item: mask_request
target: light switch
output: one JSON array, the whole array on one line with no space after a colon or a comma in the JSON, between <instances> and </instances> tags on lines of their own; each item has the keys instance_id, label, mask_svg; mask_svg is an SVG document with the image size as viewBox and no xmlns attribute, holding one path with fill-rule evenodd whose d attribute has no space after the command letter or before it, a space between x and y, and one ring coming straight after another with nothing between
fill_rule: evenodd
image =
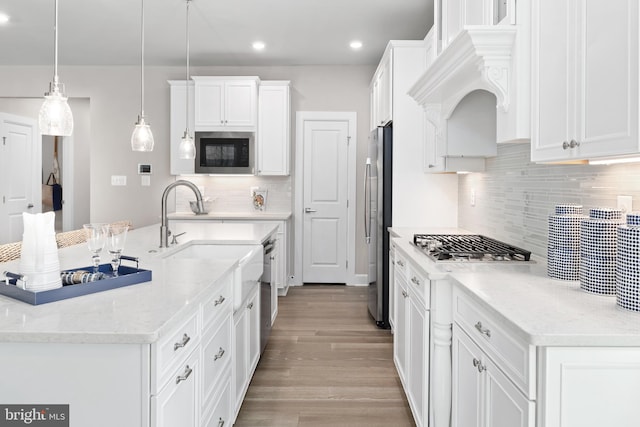
<instances>
[{"instance_id":1,"label":"light switch","mask_svg":"<svg viewBox=\"0 0 640 427\"><path fill-rule=\"evenodd\" d=\"M125 186L127 185L126 180L127 177L125 176L120 176L112 175L111 178L111 185L114 186Z\"/></svg>"}]
</instances>

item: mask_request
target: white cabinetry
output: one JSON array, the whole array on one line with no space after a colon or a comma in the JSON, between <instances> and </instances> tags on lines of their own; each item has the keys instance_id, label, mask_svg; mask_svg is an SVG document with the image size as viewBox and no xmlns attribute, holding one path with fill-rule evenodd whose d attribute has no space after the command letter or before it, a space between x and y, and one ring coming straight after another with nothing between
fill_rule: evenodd
<instances>
[{"instance_id":1,"label":"white cabinetry","mask_svg":"<svg viewBox=\"0 0 640 427\"><path fill-rule=\"evenodd\" d=\"M535 427L535 401L536 391L535 362L535 348L522 341L514 332L498 326L501 322L475 304L458 289L453 290L453 355L452 362L453 372L452 427Z\"/></svg>"},{"instance_id":2,"label":"white cabinetry","mask_svg":"<svg viewBox=\"0 0 640 427\"><path fill-rule=\"evenodd\" d=\"M532 1L532 121L531 160L542 162L568 161L640 154L638 135L638 63L639 57L638 2L633 0L599 0L587 1L571 0L559 3L552 0Z\"/></svg>"},{"instance_id":3,"label":"white cabinetry","mask_svg":"<svg viewBox=\"0 0 640 427\"><path fill-rule=\"evenodd\" d=\"M396 246L390 235L389 263L389 279L388 277L389 285L389 323L392 333L395 333L395 300L396 296L395 283L395 274L396 252Z\"/></svg>"},{"instance_id":4,"label":"white cabinetry","mask_svg":"<svg viewBox=\"0 0 640 427\"><path fill-rule=\"evenodd\" d=\"M640 349L619 347L555 347L542 349L541 359L544 363L540 371L540 386L539 401L544 410L538 421L538 426L553 427L598 427L603 426L636 427L640 418L640 407L637 403L637 398L640 394Z\"/></svg>"},{"instance_id":5,"label":"white cabinetry","mask_svg":"<svg viewBox=\"0 0 640 427\"><path fill-rule=\"evenodd\" d=\"M191 352L191 355L184 362L185 365L172 372L171 378L158 395L151 397L152 425L158 427L171 427L179 425L192 426L198 426L200 413L199 409L199 376L200 366L199 351L195 350Z\"/></svg>"},{"instance_id":6,"label":"white cabinetry","mask_svg":"<svg viewBox=\"0 0 640 427\"><path fill-rule=\"evenodd\" d=\"M234 393L233 397L234 407L234 420L238 413L252 377L257 365L260 354L260 286L258 281L236 312L233 314L234 326L234 339L235 343L234 348L234 364L233 368L234 378Z\"/></svg>"},{"instance_id":7,"label":"white cabinetry","mask_svg":"<svg viewBox=\"0 0 640 427\"><path fill-rule=\"evenodd\" d=\"M257 90L259 81L258 77L228 77L195 76L191 78L195 81L195 131L255 131L257 120Z\"/></svg>"},{"instance_id":8,"label":"white cabinetry","mask_svg":"<svg viewBox=\"0 0 640 427\"><path fill-rule=\"evenodd\" d=\"M257 159L257 175L288 175L290 160L290 81L262 81L259 86L258 105Z\"/></svg>"},{"instance_id":9,"label":"white cabinetry","mask_svg":"<svg viewBox=\"0 0 640 427\"><path fill-rule=\"evenodd\" d=\"M378 126L384 126L390 122L393 118L393 53L392 49L387 49L384 54L380 62L372 80L370 90L371 114L371 130Z\"/></svg>"},{"instance_id":10,"label":"white cabinetry","mask_svg":"<svg viewBox=\"0 0 640 427\"><path fill-rule=\"evenodd\" d=\"M178 148L186 128L187 114L187 98L187 86L189 91L189 122L188 126L192 137L195 129L194 118L194 85L193 81L169 81L170 89L170 172L172 175L189 174L194 174L194 160L180 159Z\"/></svg>"},{"instance_id":11,"label":"white cabinetry","mask_svg":"<svg viewBox=\"0 0 640 427\"><path fill-rule=\"evenodd\" d=\"M396 252L395 283L395 311L394 361L406 394L417 426L428 426L429 378L429 355L430 337L429 300L429 281L425 279L424 273L401 252Z\"/></svg>"}]
</instances>

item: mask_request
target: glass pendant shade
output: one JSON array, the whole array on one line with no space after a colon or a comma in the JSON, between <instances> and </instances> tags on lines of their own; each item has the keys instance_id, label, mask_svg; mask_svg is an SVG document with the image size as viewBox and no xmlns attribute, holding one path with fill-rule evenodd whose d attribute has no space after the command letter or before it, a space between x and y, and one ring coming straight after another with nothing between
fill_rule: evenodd
<instances>
[{"instance_id":1,"label":"glass pendant shade","mask_svg":"<svg viewBox=\"0 0 640 427\"><path fill-rule=\"evenodd\" d=\"M179 158L182 159L192 160L195 159L196 151L195 143L192 137L188 133L186 130L182 138L178 148L179 154Z\"/></svg>"},{"instance_id":2,"label":"glass pendant shade","mask_svg":"<svg viewBox=\"0 0 640 427\"><path fill-rule=\"evenodd\" d=\"M40 131L43 135L64 136L68 136L72 135L74 126L73 115L64 93L60 90L61 84L50 83L50 92L45 94L45 99L39 111L39 125Z\"/></svg>"},{"instance_id":3,"label":"glass pendant shade","mask_svg":"<svg viewBox=\"0 0 640 427\"><path fill-rule=\"evenodd\" d=\"M144 117L139 116L133 132L131 138L131 147L133 151L138 151L145 152L152 151L154 146L154 138L151 129L149 125L144 122Z\"/></svg>"}]
</instances>

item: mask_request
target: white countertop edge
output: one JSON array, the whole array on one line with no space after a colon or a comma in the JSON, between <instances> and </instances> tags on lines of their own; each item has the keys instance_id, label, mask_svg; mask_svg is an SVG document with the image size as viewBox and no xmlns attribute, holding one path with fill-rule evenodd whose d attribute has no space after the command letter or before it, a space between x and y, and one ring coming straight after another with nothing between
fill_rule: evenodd
<instances>
[{"instance_id":1,"label":"white countertop edge","mask_svg":"<svg viewBox=\"0 0 640 427\"><path fill-rule=\"evenodd\" d=\"M212 212L202 215L197 215L192 212L179 212L171 213L167 216L169 220L199 221L206 220L255 220L259 221L280 220L287 220L291 218L292 214L290 211L284 211L280 212L276 211L256 211L254 212L248 211L246 212Z\"/></svg>"}]
</instances>

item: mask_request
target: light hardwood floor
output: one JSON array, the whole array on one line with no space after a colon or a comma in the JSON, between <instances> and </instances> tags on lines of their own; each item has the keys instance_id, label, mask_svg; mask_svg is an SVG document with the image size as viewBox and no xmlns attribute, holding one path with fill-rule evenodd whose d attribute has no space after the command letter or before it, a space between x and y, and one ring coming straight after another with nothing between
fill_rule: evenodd
<instances>
[{"instance_id":1,"label":"light hardwood floor","mask_svg":"<svg viewBox=\"0 0 640 427\"><path fill-rule=\"evenodd\" d=\"M339 285L305 285L291 288L287 296L279 298L279 313L266 348L249 388L235 426L285 427L294 426L386 426L415 426L413 419L393 363L392 348L392 336L389 331L377 328L367 312L367 287L350 287Z\"/></svg>"}]
</instances>

